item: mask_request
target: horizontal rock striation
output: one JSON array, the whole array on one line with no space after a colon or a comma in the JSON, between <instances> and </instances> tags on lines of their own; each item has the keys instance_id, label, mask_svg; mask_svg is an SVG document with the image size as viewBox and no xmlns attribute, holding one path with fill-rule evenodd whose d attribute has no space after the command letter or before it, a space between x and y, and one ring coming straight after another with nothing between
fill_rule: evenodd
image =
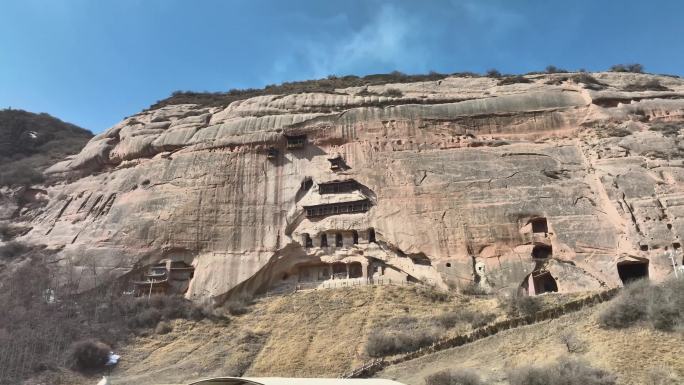
<instances>
[{"instance_id":1,"label":"horizontal rock striation","mask_svg":"<svg viewBox=\"0 0 684 385\"><path fill-rule=\"evenodd\" d=\"M473 288L492 291L519 286L531 292L587 290L619 286L626 280L645 274L659 280L672 272L671 254L682 265L681 238L684 234L684 145L681 141L684 116L684 82L678 78L624 73L592 73L599 86L583 83L568 74L526 76L531 82L499 85L497 79L453 77L435 81L338 89L334 94L315 93L261 96L233 102L227 108L192 105L171 105L132 116L92 139L81 152L47 170L56 183L47 189L48 204L22 212L20 219L33 227L23 238L59 249L60 266L75 270L84 289L105 277L127 279L165 257L193 264L196 270L186 295L197 300L223 300L233 293L272 290L308 280L385 278L424 282L443 287ZM336 192L326 184L353 179L354 189ZM327 206L320 216L306 208ZM655 92L642 84L661 85ZM291 139L306 136L302 144Z\"/></svg>"}]
</instances>

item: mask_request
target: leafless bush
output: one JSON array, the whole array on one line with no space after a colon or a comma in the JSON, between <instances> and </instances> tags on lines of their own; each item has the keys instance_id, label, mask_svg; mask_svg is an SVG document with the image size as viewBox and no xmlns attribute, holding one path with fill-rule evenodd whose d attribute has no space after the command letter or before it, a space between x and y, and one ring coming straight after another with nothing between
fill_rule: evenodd
<instances>
[{"instance_id":1,"label":"leafless bush","mask_svg":"<svg viewBox=\"0 0 684 385\"><path fill-rule=\"evenodd\" d=\"M433 302L447 302L449 299L449 295L448 293L431 286L425 286L419 285L421 286L414 286L415 293Z\"/></svg>"},{"instance_id":2,"label":"leafless bush","mask_svg":"<svg viewBox=\"0 0 684 385\"><path fill-rule=\"evenodd\" d=\"M672 91L668 87L664 86L656 79L651 79L644 82L633 83L626 85L623 89L626 91L634 92L643 91Z\"/></svg>"},{"instance_id":3,"label":"leafless bush","mask_svg":"<svg viewBox=\"0 0 684 385\"><path fill-rule=\"evenodd\" d=\"M155 329L155 333L161 335L170 333L173 329L173 328L170 323L166 321L163 321L158 323Z\"/></svg>"},{"instance_id":4,"label":"leafless bush","mask_svg":"<svg viewBox=\"0 0 684 385\"><path fill-rule=\"evenodd\" d=\"M481 286L476 282L472 281L467 284L463 287L460 290L462 294L471 295L486 295L488 294L486 289Z\"/></svg>"},{"instance_id":5,"label":"leafless bush","mask_svg":"<svg viewBox=\"0 0 684 385\"><path fill-rule=\"evenodd\" d=\"M599 319L601 326L607 328L623 328L631 326L639 322L647 321L656 329L667 331L671 331L684 324L684 280L672 279L660 285L652 285L646 280L636 281L625 287L620 295L611 302L608 308L600 314Z\"/></svg>"},{"instance_id":6,"label":"leafless bush","mask_svg":"<svg viewBox=\"0 0 684 385\"><path fill-rule=\"evenodd\" d=\"M509 381L510 385L549 385L553 384L574 385L612 385L616 384L616 377L612 374L601 369L594 368L585 362L565 357L562 357L558 363L545 366L528 366L519 368L514 370L509 373Z\"/></svg>"},{"instance_id":7,"label":"leafless bush","mask_svg":"<svg viewBox=\"0 0 684 385\"><path fill-rule=\"evenodd\" d=\"M529 79L519 75L515 75L517 76L508 76L500 80L500 81L496 84L500 86L505 85L509 85L519 83L529 83L533 82Z\"/></svg>"},{"instance_id":8,"label":"leafless bush","mask_svg":"<svg viewBox=\"0 0 684 385\"><path fill-rule=\"evenodd\" d=\"M525 295L521 290L515 290L508 293L503 293L498 297L499 305L501 308L505 309L508 314L512 316L525 316L534 314L541 310L541 305L537 297Z\"/></svg>"},{"instance_id":9,"label":"leafless bush","mask_svg":"<svg viewBox=\"0 0 684 385\"><path fill-rule=\"evenodd\" d=\"M490 69L486 71L486 75L487 77L496 78L501 78L502 76L502 75L498 70L494 69Z\"/></svg>"},{"instance_id":10,"label":"leafless bush","mask_svg":"<svg viewBox=\"0 0 684 385\"><path fill-rule=\"evenodd\" d=\"M466 310L459 311L458 309L454 311L446 312L441 314L436 317L437 322L447 329L452 328L458 324L470 324L474 329L486 325L492 321L497 317L493 314Z\"/></svg>"},{"instance_id":11,"label":"leafless bush","mask_svg":"<svg viewBox=\"0 0 684 385\"><path fill-rule=\"evenodd\" d=\"M610 67L609 71L612 72L624 72L639 73L643 73L644 69L643 65L636 63L632 63L634 64L617 64Z\"/></svg>"},{"instance_id":12,"label":"leafless bush","mask_svg":"<svg viewBox=\"0 0 684 385\"><path fill-rule=\"evenodd\" d=\"M232 315L240 315L245 314L249 311L249 307L252 303L253 299L251 296L245 295L241 295L231 299L224 304L224 308Z\"/></svg>"},{"instance_id":13,"label":"leafless bush","mask_svg":"<svg viewBox=\"0 0 684 385\"><path fill-rule=\"evenodd\" d=\"M567 73L568 71L564 69L557 67L553 65L550 65L545 68L545 72L548 74L561 73Z\"/></svg>"},{"instance_id":14,"label":"leafless bush","mask_svg":"<svg viewBox=\"0 0 684 385\"><path fill-rule=\"evenodd\" d=\"M650 125L649 129L653 131L660 132L662 135L670 137L673 136L677 136L683 130L684 126L680 124L668 122L660 122Z\"/></svg>"},{"instance_id":15,"label":"leafless bush","mask_svg":"<svg viewBox=\"0 0 684 385\"><path fill-rule=\"evenodd\" d=\"M388 97L399 97L403 96L403 92L401 90L394 88L388 88L388 89L384 91L382 95Z\"/></svg>"},{"instance_id":16,"label":"leafless bush","mask_svg":"<svg viewBox=\"0 0 684 385\"><path fill-rule=\"evenodd\" d=\"M366 351L369 356L374 357L381 357L414 351L426 346L429 346L437 340L440 334L439 330L435 329L411 330L410 332L381 329L377 329L372 331L366 345Z\"/></svg>"},{"instance_id":17,"label":"leafless bush","mask_svg":"<svg viewBox=\"0 0 684 385\"><path fill-rule=\"evenodd\" d=\"M0 282L0 318L0 384L15 384L45 368L56 368L70 365L69 354L74 343L95 337L113 347L124 342L135 333L158 326L159 321L190 317L198 311L201 317L215 320L217 316L205 314L202 308L180 297L150 298L137 298L121 295L122 289L114 285L102 286L85 293L76 292L77 282L71 282L59 287L43 261L44 251L37 250L15 272Z\"/></svg>"},{"instance_id":18,"label":"leafless bush","mask_svg":"<svg viewBox=\"0 0 684 385\"><path fill-rule=\"evenodd\" d=\"M109 346L99 341L92 339L77 341L72 345L70 355L76 368L82 370L95 370L104 368L108 360L111 349Z\"/></svg>"},{"instance_id":19,"label":"leafless bush","mask_svg":"<svg viewBox=\"0 0 684 385\"><path fill-rule=\"evenodd\" d=\"M468 369L461 370L444 370L425 377L425 385L484 385L479 375L475 371Z\"/></svg>"},{"instance_id":20,"label":"leafless bush","mask_svg":"<svg viewBox=\"0 0 684 385\"><path fill-rule=\"evenodd\" d=\"M560 338L561 342L565 345L568 352L571 353L582 353L586 351L587 347L586 342L577 337L575 333L570 331L568 331L561 334Z\"/></svg>"}]
</instances>

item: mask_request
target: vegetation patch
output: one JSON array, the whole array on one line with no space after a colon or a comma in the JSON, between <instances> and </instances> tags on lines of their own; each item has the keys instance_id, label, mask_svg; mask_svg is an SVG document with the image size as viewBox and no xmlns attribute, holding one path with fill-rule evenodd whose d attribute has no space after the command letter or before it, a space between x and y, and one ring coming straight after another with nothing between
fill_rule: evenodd
<instances>
[{"instance_id":1,"label":"vegetation patch","mask_svg":"<svg viewBox=\"0 0 684 385\"><path fill-rule=\"evenodd\" d=\"M634 92L643 91L672 91L671 89L663 85L656 79L651 79L643 82L633 83L626 85L623 89L626 91Z\"/></svg>"},{"instance_id":2,"label":"vegetation patch","mask_svg":"<svg viewBox=\"0 0 684 385\"><path fill-rule=\"evenodd\" d=\"M531 83L533 82L529 79L525 77L517 75L518 76L508 76L504 78L503 78L496 84L499 86L515 84L520 83Z\"/></svg>"},{"instance_id":3,"label":"vegetation patch","mask_svg":"<svg viewBox=\"0 0 684 385\"><path fill-rule=\"evenodd\" d=\"M673 123L669 122L658 122L653 124L648 128L652 131L660 132L663 135L669 137L675 137L679 135L683 128L682 124Z\"/></svg>"},{"instance_id":4,"label":"vegetation patch","mask_svg":"<svg viewBox=\"0 0 684 385\"><path fill-rule=\"evenodd\" d=\"M409 75L396 71L388 74L377 74L360 77L352 75L346 76L330 76L324 79L290 82L286 82L279 85L268 85L262 89L234 89L227 92L221 92L213 93L205 92L175 91L171 96L152 105L148 110L157 109L166 106L180 104L196 104L203 107L224 107L235 101L266 95L278 95L304 93L336 93L336 89L353 87L383 85L393 83L406 83L441 80L449 76L479 76L471 73L442 74L434 72L418 75Z\"/></svg>"},{"instance_id":5,"label":"vegetation patch","mask_svg":"<svg viewBox=\"0 0 684 385\"><path fill-rule=\"evenodd\" d=\"M121 294L124 288L117 285L102 286L84 293L77 291L79 274L65 274L61 277L72 277L74 281L56 282L54 273L47 269L47 251L36 249L14 273L0 281L0 308L4 309L0 314L0 358L0 384L13 384L46 369L74 366L87 371L99 368L106 345L115 348L137 334L149 334L163 322L179 318L195 320L207 319L213 322L225 322L225 318L215 310L196 305L180 297L153 296L149 298L137 298ZM104 276L97 279L103 282L113 281Z\"/></svg>"},{"instance_id":6,"label":"vegetation patch","mask_svg":"<svg viewBox=\"0 0 684 385\"><path fill-rule=\"evenodd\" d=\"M90 132L75 125L64 122L45 113L37 114L21 110L9 109L2 109L0 113L0 185L18 186L42 183L44 179L42 171L49 166L63 159L68 155L78 153L93 136Z\"/></svg>"},{"instance_id":7,"label":"vegetation patch","mask_svg":"<svg viewBox=\"0 0 684 385\"><path fill-rule=\"evenodd\" d=\"M622 72L639 73L643 73L644 71L644 66L640 64L636 63L633 63L629 64L617 64L610 67L609 71L614 72Z\"/></svg>"},{"instance_id":8,"label":"vegetation patch","mask_svg":"<svg viewBox=\"0 0 684 385\"><path fill-rule=\"evenodd\" d=\"M537 297L526 295L519 290L515 290L508 293L503 293L497 298L499 302L499 306L507 312L511 316L526 316L534 314L542 309L542 305Z\"/></svg>"},{"instance_id":9,"label":"vegetation patch","mask_svg":"<svg viewBox=\"0 0 684 385\"><path fill-rule=\"evenodd\" d=\"M371 357L381 357L410 352L417 350L423 347L429 346L439 339L441 333L440 329L432 328L425 330L415 330L407 331L399 330L377 329L372 331L366 345L366 352Z\"/></svg>"},{"instance_id":10,"label":"vegetation patch","mask_svg":"<svg viewBox=\"0 0 684 385\"><path fill-rule=\"evenodd\" d=\"M425 380L425 385L484 385L479 375L473 370L466 369L462 370L443 370L426 377Z\"/></svg>"},{"instance_id":11,"label":"vegetation patch","mask_svg":"<svg viewBox=\"0 0 684 385\"><path fill-rule=\"evenodd\" d=\"M70 355L73 362L73 366L78 369L84 371L103 369L108 361L111 349L108 345L94 339L87 339L76 342L72 345Z\"/></svg>"},{"instance_id":12,"label":"vegetation patch","mask_svg":"<svg viewBox=\"0 0 684 385\"><path fill-rule=\"evenodd\" d=\"M652 284L646 280L640 280L626 286L618 296L612 301L607 309L600 314L599 319L601 326L605 328L617 329L629 327L641 322L646 322L656 329L664 331L682 330L684 326L684 279L671 279L659 285Z\"/></svg>"},{"instance_id":13,"label":"vegetation patch","mask_svg":"<svg viewBox=\"0 0 684 385\"><path fill-rule=\"evenodd\" d=\"M616 377L612 374L604 370L593 367L586 362L570 358L562 357L557 364L542 366L528 366L515 369L509 373L509 381L510 385L550 385L554 384L573 385L612 385L616 384Z\"/></svg>"}]
</instances>

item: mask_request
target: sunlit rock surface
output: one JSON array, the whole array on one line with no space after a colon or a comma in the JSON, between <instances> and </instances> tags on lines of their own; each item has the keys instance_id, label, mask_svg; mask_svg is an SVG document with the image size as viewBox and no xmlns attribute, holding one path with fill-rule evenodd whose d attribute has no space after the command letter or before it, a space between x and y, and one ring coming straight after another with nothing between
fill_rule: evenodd
<instances>
[{"instance_id":1,"label":"sunlit rock surface","mask_svg":"<svg viewBox=\"0 0 684 385\"><path fill-rule=\"evenodd\" d=\"M196 267L188 298L224 300L232 292L270 290L286 283L295 285L303 279L296 265L363 262L363 280L377 276L373 263L382 264L396 278L458 288L474 285L490 291L519 286L537 292L548 290L548 276L561 292L620 286L624 280L644 272L657 281L672 273L670 251L681 265L681 238L684 233L684 145L682 141L684 113L684 81L677 78L636 74L592 73L601 86L574 82L571 74L526 76L532 82L498 86L498 79L453 77L438 81L340 89L334 94L304 94L261 96L232 103L228 108L205 108L194 105L169 106L132 116L92 139L81 153L50 168L47 172L59 181L48 189L49 204L25 212L17 219L34 227L23 239L59 248L60 266L78 271L81 288L118 276L125 280L161 258L182 259ZM310 218L305 208L364 200L370 203L367 211L334 213ZM320 185L350 179L359 185L352 191L323 194ZM632 85L655 81L668 91L624 91ZM307 135L303 148L288 148L287 136ZM345 166L333 170L331 159L339 155ZM400 90L403 96L381 96L387 89ZM321 235L326 234L328 247L321 246Z\"/></svg>"}]
</instances>

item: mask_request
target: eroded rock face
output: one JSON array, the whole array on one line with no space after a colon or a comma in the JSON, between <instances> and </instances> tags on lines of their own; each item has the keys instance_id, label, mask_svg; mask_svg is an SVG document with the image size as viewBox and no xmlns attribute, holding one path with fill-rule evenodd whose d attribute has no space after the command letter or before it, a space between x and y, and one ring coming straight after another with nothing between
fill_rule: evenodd
<instances>
[{"instance_id":1,"label":"eroded rock face","mask_svg":"<svg viewBox=\"0 0 684 385\"><path fill-rule=\"evenodd\" d=\"M680 143L684 117L684 80L636 74L593 73L602 86L576 83L565 74L530 76L532 82L500 86L491 78L448 78L441 81L343 89L336 94L306 94L263 96L236 102L224 109L184 105L170 106L132 116L91 140L81 153L50 168L48 172L63 181L48 189L49 204L23 213L20 219L34 227L24 238L63 249L57 255L79 272L83 288L106 276L125 278L164 258L183 260L196 266L187 297L224 300L230 292L263 290L308 279L307 265L323 265L362 263L364 280L391 270L396 278L459 288L473 283L487 290L529 285L538 276L552 276L559 292L615 287L639 269L617 268L645 263L651 279L661 279L673 271L666 253L674 250L681 265L681 238L684 234L684 142ZM655 80L671 91L623 91L630 85ZM358 184L353 190L323 193L322 185L350 179ZM378 96L389 88L401 90L403 97ZM303 146L287 139L306 134ZM335 167L335 158L342 159L344 167ZM328 211L306 211L326 206ZM328 246L321 245L325 233Z\"/></svg>"}]
</instances>

